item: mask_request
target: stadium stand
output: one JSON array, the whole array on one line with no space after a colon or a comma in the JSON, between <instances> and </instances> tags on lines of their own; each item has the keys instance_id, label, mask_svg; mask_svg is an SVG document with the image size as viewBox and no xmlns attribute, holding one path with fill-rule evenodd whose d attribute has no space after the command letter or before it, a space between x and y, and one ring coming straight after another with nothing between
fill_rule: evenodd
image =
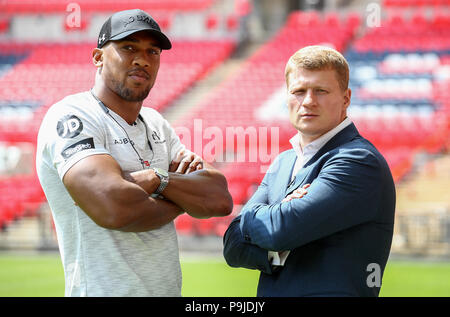
<instances>
[{"instance_id":1,"label":"stadium stand","mask_svg":"<svg viewBox=\"0 0 450 317\"><path fill-rule=\"evenodd\" d=\"M90 89L93 84L94 69L90 64L90 53L94 44L49 44L45 45L11 44L0 45L0 58L2 74L0 78L0 111L3 115L0 121L0 141L12 143L23 142L35 143L40 122L48 107L59 100L70 94ZM150 96L143 105L160 110L167 106L197 80L206 74L216 65L226 58L234 50L234 43L230 41L178 41L173 44L174 49L164 54L160 69L158 80ZM36 186L40 188L38 182L32 181ZM28 199L20 196L12 196L21 199ZM21 216L20 209L16 215Z\"/></svg>"},{"instance_id":2,"label":"stadium stand","mask_svg":"<svg viewBox=\"0 0 450 317\"><path fill-rule=\"evenodd\" d=\"M299 11L291 13L283 26L233 73L213 90L187 114L172 124L177 128L190 130L192 140L182 140L194 145L191 149L204 155L208 151L208 160L223 171L227 178L235 206L234 214L228 217L198 220L182 214L175 222L179 234L194 236L222 236L229 222L255 191L270 163L278 153L290 148L289 139L295 133L287 119L284 95L284 68L287 60L299 47L315 44L330 45L343 53L350 63L351 73L352 104L349 111L360 132L375 144L387 159L396 182L401 182L414 166L416 155L421 152L436 153L448 146L450 114L450 16L441 6L448 7L448 2L443 0L384 0L383 4L389 14L381 20L381 25L375 28L363 24L363 14L350 12L341 14L334 12ZM0 42L0 148L22 143L34 143L40 121L48 106L69 94L89 89L93 82L93 71L90 65L90 54L93 42L79 41L38 43L28 42ZM164 52L156 86L143 105L163 112L168 109L201 78L205 78L216 67L228 59L237 47L235 38L206 36L202 39L174 38L173 50ZM27 175L5 175L0 178L0 226L7 226L16 219L28 214L35 215L38 205L45 200L35 177ZM183 1L179 0L135 1L137 7L150 6L161 18L163 28L174 27L177 12L202 12L205 30L214 34L225 24L228 32L239 29L240 14L222 15L210 10L216 1L210 0ZM65 10L69 1L49 1L39 6L35 0L15 2L0 2L0 34L11 26L10 19L17 13L50 13ZM87 32L95 14L119 10L127 6L126 1L109 0L100 3L84 0L78 2L88 14L81 27L82 32ZM73 34L73 28L65 28L65 32ZM425 6L434 9L426 11ZM196 126L200 119L201 127Z\"/></svg>"},{"instance_id":3,"label":"stadium stand","mask_svg":"<svg viewBox=\"0 0 450 317\"><path fill-rule=\"evenodd\" d=\"M234 203L237 207L231 216L210 220L216 223L217 231L212 228L206 232L214 232L220 235L226 226L239 209L240 205L244 204L262 179L269 163L249 159L256 152L260 156L260 146L251 140L252 131L256 131L256 142L262 142L261 137L268 141L264 146L270 148L271 143L278 140L272 140L271 135L260 134L260 129L269 126L279 129L279 152L289 148L288 140L293 134L290 125L286 120L278 121L267 121L258 119L255 115L260 107L275 92L284 86L284 67L287 60L299 47L314 44L329 44L341 51L345 49L354 35L359 25L359 16L351 14L341 20L334 12L323 16L313 12L296 12L290 15L286 23L272 39L265 44L254 54L248 59L238 72L225 81L188 116L173 125L180 127L186 127L194 132L195 118L201 118L204 130L214 126L223 131L224 136L222 145L225 153L232 153L231 161L223 156L215 157L227 178ZM211 141L205 137L201 148L206 148ZM244 162L239 162L238 156L245 154ZM233 133L227 134L231 127L236 129ZM198 230L196 234L205 234L205 230ZM275 102L275 106L282 104L282 100ZM276 153L264 153L272 155L271 160ZM204 221L191 220L195 223Z\"/></svg>"},{"instance_id":4,"label":"stadium stand","mask_svg":"<svg viewBox=\"0 0 450 317\"><path fill-rule=\"evenodd\" d=\"M49 13L64 12L69 4L75 2L68 0L61 1L57 0L52 0L43 2L36 0L28 0L26 1L2 1L0 8L1 12L14 14L21 13ZM189 11L204 10L211 6L214 0L192 0L188 1L178 0L138 0L133 2L133 6L145 9L172 11ZM111 12L129 9L130 5L129 1L123 0L119 1L115 0L109 0L98 2L90 0L78 0L76 3L83 8L83 11L92 12Z\"/></svg>"},{"instance_id":5,"label":"stadium stand","mask_svg":"<svg viewBox=\"0 0 450 317\"><path fill-rule=\"evenodd\" d=\"M450 21L437 13L429 19L417 12L409 19L402 15L394 14L383 21L380 27L370 29L360 38L356 40L347 52L348 59L353 65L352 87L353 91L353 115L362 132L379 147L388 159L396 181L400 180L408 171L417 152L423 150L433 153L442 148L448 138L448 100L441 95L442 87L449 86L449 78L439 78L438 72L447 68L445 61L448 57L450 46L449 38Z\"/></svg>"},{"instance_id":6,"label":"stadium stand","mask_svg":"<svg viewBox=\"0 0 450 317\"><path fill-rule=\"evenodd\" d=\"M235 142L224 142L223 147L236 155L243 151L247 154L253 151L249 128L269 125L279 128L279 152L290 148L288 140L294 133L285 117L276 114L283 111L283 100L270 99L284 84L284 66L289 56L300 47L312 44L329 44L345 54L352 70L350 86L353 92L350 114L361 133L374 143L385 156L391 168L395 181L399 182L412 168L416 154L422 151L436 153L445 146L449 135L449 106L448 97L449 77L439 79L437 73L447 65L450 46L448 18L432 16L430 20L416 14L409 20L397 15L384 19L380 27L363 29L361 35L357 36L360 20L359 15L349 14L344 18L332 13L321 15L315 12L295 12L273 38L248 59L240 72L220 85L190 116L182 119L177 125L195 129L194 118L202 118L203 127L217 127L224 131L231 125L242 128L240 138L246 138L244 146L238 147ZM234 202L237 207L230 219L239 211L240 206L246 202L261 180L267 164L230 161L219 164L227 178ZM280 105L270 115L273 120L262 120L255 114L268 99ZM215 219L218 227L222 227L226 219ZM206 138L202 141L205 148L211 140ZM415 25L420 18L421 25Z\"/></svg>"},{"instance_id":7,"label":"stadium stand","mask_svg":"<svg viewBox=\"0 0 450 317\"><path fill-rule=\"evenodd\" d=\"M90 89L93 84L95 70L91 63L91 54L95 41L78 41L64 42L0 41L0 147L5 149L22 144L35 144L38 130L42 118L49 106L70 94ZM158 79L153 90L144 105L162 111L167 107L195 82L203 77L232 53L235 47L235 41L229 38L223 39L173 39L173 49L163 52ZM34 171L24 175L17 169L12 173L0 174L0 228L4 228L20 217L34 215L45 199ZM63 1L50 1L41 5L36 1L22 1L18 2L0 2L0 11L12 17L19 13L40 13L65 12L67 3ZM187 1L164 1L156 0L137 3L150 8L167 11L158 11L159 16L165 12L167 16L181 11L206 10L213 1L209 0ZM100 3L89 1L80 1L84 11L101 12L105 14L129 6L125 1L108 1ZM0 161L7 160L5 155Z\"/></svg>"}]
</instances>

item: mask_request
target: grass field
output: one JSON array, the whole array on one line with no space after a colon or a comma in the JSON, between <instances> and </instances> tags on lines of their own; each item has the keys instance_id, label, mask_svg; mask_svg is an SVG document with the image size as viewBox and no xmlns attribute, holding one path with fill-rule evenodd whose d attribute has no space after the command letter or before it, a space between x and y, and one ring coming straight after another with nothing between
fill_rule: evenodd
<instances>
[{"instance_id":1,"label":"grass field","mask_svg":"<svg viewBox=\"0 0 450 317\"><path fill-rule=\"evenodd\" d=\"M41 297L54 296L58 297L64 295L64 282L62 266L58 254L34 255L0 255L0 297L15 296L22 297ZM182 295L186 297L255 297L258 277L258 272L244 269L235 269L228 267L221 257L182 257L183 284ZM424 297L430 296L443 297L450 297L450 262L422 262L390 261L386 268L380 296L393 297L411 297L415 296Z\"/></svg>"}]
</instances>

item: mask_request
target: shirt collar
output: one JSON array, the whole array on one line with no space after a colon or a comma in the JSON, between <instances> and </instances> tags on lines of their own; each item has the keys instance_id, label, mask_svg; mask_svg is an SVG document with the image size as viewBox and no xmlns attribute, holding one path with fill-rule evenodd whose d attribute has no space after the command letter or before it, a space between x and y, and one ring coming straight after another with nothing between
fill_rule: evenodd
<instances>
[{"instance_id":1,"label":"shirt collar","mask_svg":"<svg viewBox=\"0 0 450 317\"><path fill-rule=\"evenodd\" d=\"M321 149L328 141L345 128L353 122L347 117L340 123L340 124L317 139L305 146L303 150L300 146L300 137L299 133L293 136L289 141L298 157L304 157L309 159Z\"/></svg>"}]
</instances>

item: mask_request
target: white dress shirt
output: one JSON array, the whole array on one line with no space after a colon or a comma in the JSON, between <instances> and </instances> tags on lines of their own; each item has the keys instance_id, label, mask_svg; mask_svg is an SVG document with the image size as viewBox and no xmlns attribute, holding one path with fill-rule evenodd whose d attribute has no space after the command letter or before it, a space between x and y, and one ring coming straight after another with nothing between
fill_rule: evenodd
<instances>
[{"instance_id":1,"label":"white dress shirt","mask_svg":"<svg viewBox=\"0 0 450 317\"><path fill-rule=\"evenodd\" d=\"M294 180L295 176L304 165L333 137L353 122L347 117L340 124L317 139L307 145L302 149L300 142L300 133L298 133L289 140L297 156L295 164L291 177L291 181ZM268 251L269 260L273 266L283 266L290 252L289 250L281 252Z\"/></svg>"}]
</instances>

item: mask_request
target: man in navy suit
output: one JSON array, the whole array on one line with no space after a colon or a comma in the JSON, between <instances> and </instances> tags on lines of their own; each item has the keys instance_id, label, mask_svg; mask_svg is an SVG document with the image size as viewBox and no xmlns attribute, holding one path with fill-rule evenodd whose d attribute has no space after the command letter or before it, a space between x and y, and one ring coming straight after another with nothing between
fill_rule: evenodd
<instances>
[{"instance_id":1,"label":"man in navy suit","mask_svg":"<svg viewBox=\"0 0 450 317\"><path fill-rule=\"evenodd\" d=\"M289 60L286 67L289 120L298 132L290 141L294 149L283 152L275 159L257 190L230 225L224 236L224 257L230 266L261 270L257 296L378 296L385 266L389 255L393 232L395 205L395 186L388 166L384 158L371 143L360 135L355 126L347 116L347 109L350 104L351 91L348 87L349 75L348 63L338 51L322 46L308 46L297 51Z\"/></svg>"}]
</instances>

